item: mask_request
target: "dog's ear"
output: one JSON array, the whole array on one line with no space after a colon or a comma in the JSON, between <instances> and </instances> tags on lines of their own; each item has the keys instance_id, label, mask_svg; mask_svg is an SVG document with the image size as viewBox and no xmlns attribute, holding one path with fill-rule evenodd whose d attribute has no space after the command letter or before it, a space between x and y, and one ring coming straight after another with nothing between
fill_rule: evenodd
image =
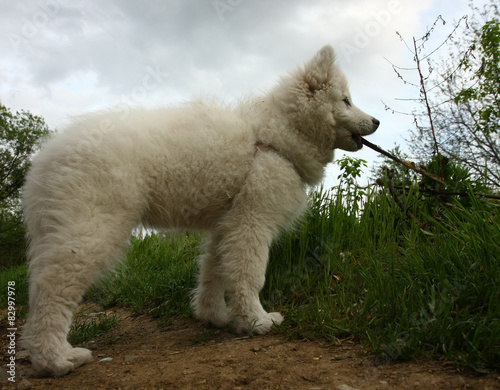
<instances>
[{"instance_id":1,"label":"dog's ear","mask_svg":"<svg viewBox=\"0 0 500 390\"><path fill-rule=\"evenodd\" d=\"M335 60L335 54L333 48L327 45L317 52L317 54L307 63L306 63L303 69L303 80L307 87L309 93L313 95L320 90L331 84L332 80Z\"/></svg>"}]
</instances>

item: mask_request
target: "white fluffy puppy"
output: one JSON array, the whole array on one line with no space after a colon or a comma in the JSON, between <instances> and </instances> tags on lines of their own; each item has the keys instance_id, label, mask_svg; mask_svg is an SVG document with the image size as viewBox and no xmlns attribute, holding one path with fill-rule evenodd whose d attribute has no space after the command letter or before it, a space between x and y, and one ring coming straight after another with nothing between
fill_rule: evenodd
<instances>
[{"instance_id":1,"label":"white fluffy puppy","mask_svg":"<svg viewBox=\"0 0 500 390\"><path fill-rule=\"evenodd\" d=\"M325 166L332 161L335 147L354 152L362 147L359 136L374 133L380 122L353 106L345 77L336 65L333 48L325 46L308 62L281 79L267 95L247 101L233 108L207 102L197 101L174 108L96 113L83 117L46 143L34 160L23 190L23 201L26 225L29 237L30 309L22 340L34 367L40 374L60 376L91 360L91 351L73 347L66 341L73 313L88 285L119 258L133 228L140 223L157 228L203 229L207 231L206 253L201 257L199 281L192 301L196 317L220 326L232 320L238 332L254 331L264 333L284 320L280 313L266 313L259 300L259 292L264 284L269 248L280 229L295 219L306 206L306 186L316 184L322 179Z\"/></svg>"}]
</instances>

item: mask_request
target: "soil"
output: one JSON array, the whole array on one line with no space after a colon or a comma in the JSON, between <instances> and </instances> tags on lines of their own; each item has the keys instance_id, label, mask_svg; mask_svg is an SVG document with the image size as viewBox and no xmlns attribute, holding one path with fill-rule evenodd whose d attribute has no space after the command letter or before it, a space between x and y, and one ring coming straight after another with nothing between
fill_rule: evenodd
<instances>
[{"instance_id":1,"label":"soil","mask_svg":"<svg viewBox=\"0 0 500 390\"><path fill-rule=\"evenodd\" d=\"M32 376L30 363L21 351L17 352L16 385L8 383L5 365L8 356L5 336L1 342L3 363L0 374L0 387L8 389L223 389L336 389L340 390L365 389L429 389L500 389L500 371L481 376L461 370L446 362L427 360L388 364L369 354L360 345L346 339L338 342L288 340L279 335L269 335L250 337L239 337L225 330L215 330L193 319L177 318L167 325L160 326L157 321L145 315L135 315L123 309L114 309L120 320L118 326L92 341L79 345L93 350L94 361L61 378L36 378ZM7 334L6 320L2 320L1 328L2 334Z\"/></svg>"}]
</instances>

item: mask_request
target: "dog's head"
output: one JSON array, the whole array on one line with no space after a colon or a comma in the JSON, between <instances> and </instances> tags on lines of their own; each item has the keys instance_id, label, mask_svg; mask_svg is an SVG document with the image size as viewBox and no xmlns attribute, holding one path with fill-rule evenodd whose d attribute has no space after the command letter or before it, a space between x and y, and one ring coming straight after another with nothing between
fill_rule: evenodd
<instances>
[{"instance_id":1,"label":"dog's head","mask_svg":"<svg viewBox=\"0 0 500 390\"><path fill-rule=\"evenodd\" d=\"M299 131L325 151L338 148L348 151L356 151L362 148L360 136L372 134L379 127L379 121L373 117L365 113L355 106L350 94L346 78L335 62L335 53L331 46L324 46L308 63L292 72L288 77L283 79L281 85L283 89L280 95L287 103L290 111L294 112L295 124Z\"/></svg>"}]
</instances>

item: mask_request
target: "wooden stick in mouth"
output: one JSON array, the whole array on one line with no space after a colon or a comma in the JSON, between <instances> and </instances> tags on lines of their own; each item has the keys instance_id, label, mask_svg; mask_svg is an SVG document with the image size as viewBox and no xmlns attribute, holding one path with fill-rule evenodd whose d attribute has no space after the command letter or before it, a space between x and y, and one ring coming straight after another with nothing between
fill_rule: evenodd
<instances>
[{"instance_id":1,"label":"wooden stick in mouth","mask_svg":"<svg viewBox=\"0 0 500 390\"><path fill-rule=\"evenodd\" d=\"M358 136L360 141L366 146L401 164L410 169L442 184L443 185L447 184L443 179L433 174L429 173L423 169L418 167L413 163L409 161L405 161L384 150L380 147L368 141L364 137Z\"/></svg>"}]
</instances>

